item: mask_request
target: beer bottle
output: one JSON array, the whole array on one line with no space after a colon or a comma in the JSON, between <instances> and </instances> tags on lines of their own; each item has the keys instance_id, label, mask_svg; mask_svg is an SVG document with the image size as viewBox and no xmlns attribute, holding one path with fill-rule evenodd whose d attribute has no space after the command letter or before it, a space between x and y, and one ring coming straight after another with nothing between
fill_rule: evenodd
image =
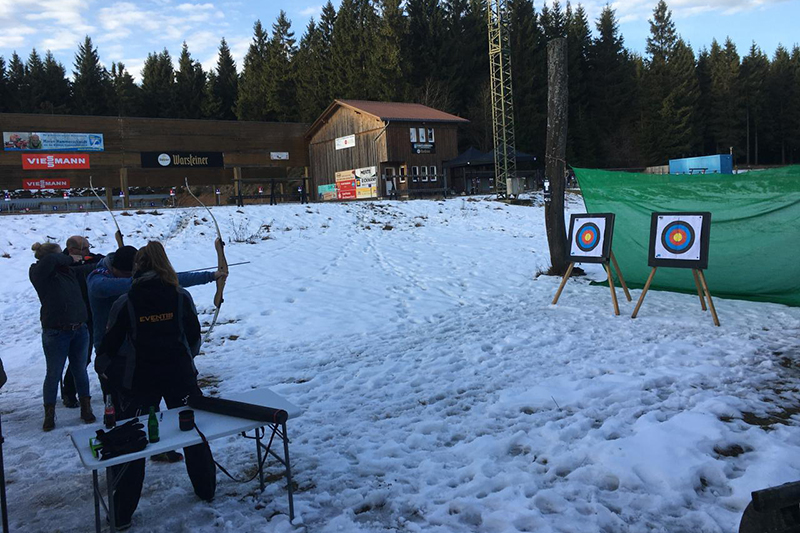
<instances>
[{"instance_id":1,"label":"beer bottle","mask_svg":"<svg viewBox=\"0 0 800 533\"><path fill-rule=\"evenodd\" d=\"M148 422L148 435L150 443L155 443L160 440L159 433L159 425L154 406L150 406L150 412Z\"/></svg>"},{"instance_id":2,"label":"beer bottle","mask_svg":"<svg viewBox=\"0 0 800 533\"><path fill-rule=\"evenodd\" d=\"M105 402L104 419L103 417L105 428L110 429L116 426L116 422L115 411L111 394L108 394Z\"/></svg>"}]
</instances>

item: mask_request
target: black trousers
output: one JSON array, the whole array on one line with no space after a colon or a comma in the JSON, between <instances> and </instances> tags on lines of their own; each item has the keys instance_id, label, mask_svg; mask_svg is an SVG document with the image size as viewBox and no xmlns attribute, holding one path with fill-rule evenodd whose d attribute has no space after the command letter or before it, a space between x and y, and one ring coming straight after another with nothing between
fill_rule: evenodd
<instances>
[{"instance_id":1,"label":"black trousers","mask_svg":"<svg viewBox=\"0 0 800 533\"><path fill-rule=\"evenodd\" d=\"M127 464L127 468L120 479L114 492L114 503L117 527L129 523L139 503L145 474L145 459L140 459ZM212 501L216 487L216 468L209 445L205 443L183 448L187 472L196 494L201 500ZM162 398L162 394L154 393L126 395L118 393L114 403L120 406L122 414L119 418L128 418L139 416L146 429L150 405L158 407ZM165 393L163 397L169 409L185 406L185 398ZM112 467L112 475L117 477L124 465Z\"/></svg>"}]
</instances>

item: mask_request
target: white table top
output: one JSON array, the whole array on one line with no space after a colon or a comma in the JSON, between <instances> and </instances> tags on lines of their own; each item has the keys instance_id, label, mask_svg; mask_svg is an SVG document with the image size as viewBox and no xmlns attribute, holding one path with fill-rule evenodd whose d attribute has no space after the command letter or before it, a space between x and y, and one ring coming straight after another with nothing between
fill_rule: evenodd
<instances>
[{"instance_id":1,"label":"white table top","mask_svg":"<svg viewBox=\"0 0 800 533\"><path fill-rule=\"evenodd\" d=\"M96 437L96 430L105 428L100 417L99 422L74 432L70 436L84 466L87 470L96 470L129 462L135 460L201 443L202 440L196 431L181 431L179 427L178 412L192 408L187 406L159 412L159 442L149 443L143 450L101 461L93 456L89 444L89 439ZM208 441L251 430L267 425L266 423L197 410L195 409L195 423L206 437ZM268 389L264 388L231 395L224 398L287 411L290 420L302 415L302 409ZM148 413L139 417L147 432ZM121 425L126 420L119 420L116 425ZM163 412L163 420L160 416Z\"/></svg>"}]
</instances>

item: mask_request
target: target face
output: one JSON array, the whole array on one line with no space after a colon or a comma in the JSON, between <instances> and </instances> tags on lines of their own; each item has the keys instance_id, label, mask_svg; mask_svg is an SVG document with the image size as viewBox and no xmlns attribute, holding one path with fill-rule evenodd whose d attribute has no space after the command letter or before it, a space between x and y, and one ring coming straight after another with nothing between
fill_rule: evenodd
<instances>
[{"instance_id":1,"label":"target face","mask_svg":"<svg viewBox=\"0 0 800 533\"><path fill-rule=\"evenodd\" d=\"M609 259L611 244L611 237L613 230L613 214L583 214L581 215L572 215L570 223L570 261L575 262L605 262Z\"/></svg>"},{"instance_id":2,"label":"target face","mask_svg":"<svg viewBox=\"0 0 800 533\"><path fill-rule=\"evenodd\" d=\"M708 239L710 226L710 213L654 213L651 224L650 266L667 266L693 268L707 268Z\"/></svg>"}]
</instances>

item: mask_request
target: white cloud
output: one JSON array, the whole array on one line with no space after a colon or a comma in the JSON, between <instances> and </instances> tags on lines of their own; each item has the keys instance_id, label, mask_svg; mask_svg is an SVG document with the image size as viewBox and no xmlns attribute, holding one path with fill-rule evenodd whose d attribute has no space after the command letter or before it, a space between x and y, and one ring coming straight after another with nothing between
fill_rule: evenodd
<instances>
[{"instance_id":1,"label":"white cloud","mask_svg":"<svg viewBox=\"0 0 800 533\"><path fill-rule=\"evenodd\" d=\"M787 2L792 0L668 0L668 6L672 10L674 19L688 18L699 14L711 12L718 12L725 15L749 11ZM617 0L610 3L611 7L616 10L617 15L621 23L650 19L655 5L655 0ZM588 0L583 3L591 20L595 20L606 4L606 0Z\"/></svg>"},{"instance_id":2,"label":"white cloud","mask_svg":"<svg viewBox=\"0 0 800 533\"><path fill-rule=\"evenodd\" d=\"M318 5L316 6L310 6L303 9L299 11L299 15L306 17L317 16L321 13L323 5Z\"/></svg>"},{"instance_id":3,"label":"white cloud","mask_svg":"<svg viewBox=\"0 0 800 533\"><path fill-rule=\"evenodd\" d=\"M28 38L27 36L36 33L35 29L29 26L14 26L7 28L0 28L0 47L7 48L17 48L24 44Z\"/></svg>"},{"instance_id":4,"label":"white cloud","mask_svg":"<svg viewBox=\"0 0 800 533\"><path fill-rule=\"evenodd\" d=\"M212 3L198 4L185 3L177 6L178 11L189 11L208 10L212 10L216 8Z\"/></svg>"}]
</instances>

